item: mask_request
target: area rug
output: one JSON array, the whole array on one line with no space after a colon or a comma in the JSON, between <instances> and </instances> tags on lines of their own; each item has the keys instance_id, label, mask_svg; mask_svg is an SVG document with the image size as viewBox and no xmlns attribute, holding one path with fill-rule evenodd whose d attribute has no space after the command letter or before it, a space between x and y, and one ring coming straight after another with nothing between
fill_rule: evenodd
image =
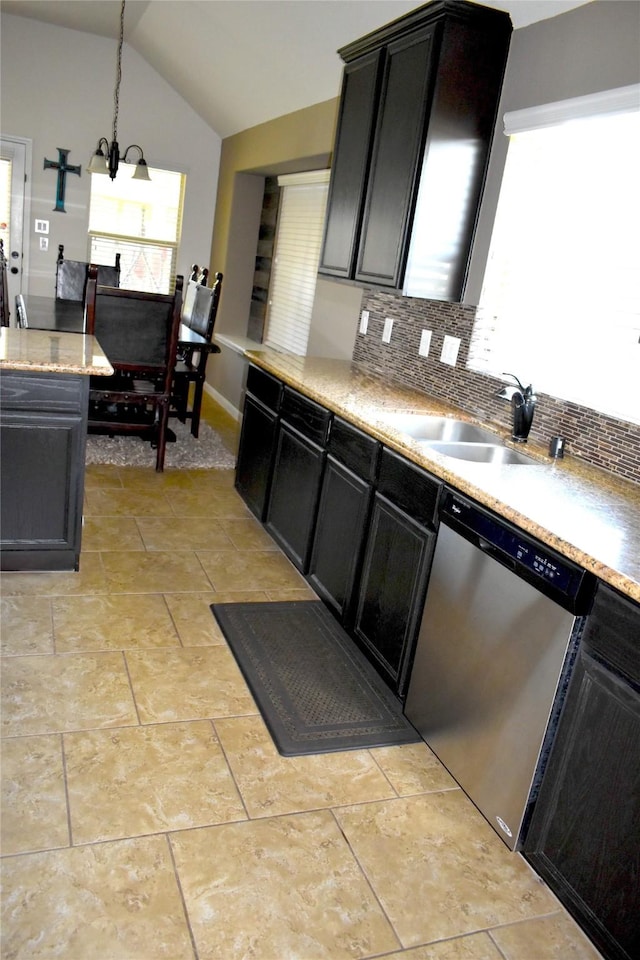
<instances>
[{"instance_id":1,"label":"area rug","mask_svg":"<svg viewBox=\"0 0 640 960\"><path fill-rule=\"evenodd\" d=\"M321 601L281 602L212 604L211 609L227 640L280 754L292 756L341 751L419 742L420 736L402 714L400 703Z\"/></svg>"},{"instance_id":2,"label":"area rug","mask_svg":"<svg viewBox=\"0 0 640 960\"><path fill-rule=\"evenodd\" d=\"M232 469L235 465L235 458L224 446L218 434L207 424L201 422L197 439L190 434L190 425L171 420L171 429L176 435L176 441L167 443L165 457L165 467L183 469ZM146 466L155 469L156 457L156 450L152 448L150 442L134 435L130 436L114 436L88 435L85 462L89 464L109 464L119 466Z\"/></svg>"}]
</instances>

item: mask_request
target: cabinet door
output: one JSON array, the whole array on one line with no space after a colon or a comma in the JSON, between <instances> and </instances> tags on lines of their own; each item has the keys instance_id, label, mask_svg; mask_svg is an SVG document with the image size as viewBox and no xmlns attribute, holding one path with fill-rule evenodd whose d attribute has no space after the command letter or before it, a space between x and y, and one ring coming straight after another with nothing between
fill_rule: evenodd
<instances>
[{"instance_id":1,"label":"cabinet door","mask_svg":"<svg viewBox=\"0 0 640 960\"><path fill-rule=\"evenodd\" d=\"M637 644L640 633L640 608L627 599L601 586L583 641L525 844L525 856L573 914L607 959L629 960L640 955L640 706L640 652Z\"/></svg>"},{"instance_id":2,"label":"cabinet door","mask_svg":"<svg viewBox=\"0 0 640 960\"><path fill-rule=\"evenodd\" d=\"M339 277L352 277L355 263L356 244L361 223L366 177L370 156L373 125L377 104L381 51L375 51L347 65L344 70L340 109L329 192L323 245L318 272Z\"/></svg>"},{"instance_id":3,"label":"cabinet door","mask_svg":"<svg viewBox=\"0 0 640 960\"><path fill-rule=\"evenodd\" d=\"M303 573L307 573L312 534L314 526L325 454L323 448L307 438L283 421L279 429L266 524L267 529L292 561Z\"/></svg>"},{"instance_id":4,"label":"cabinet door","mask_svg":"<svg viewBox=\"0 0 640 960\"><path fill-rule=\"evenodd\" d=\"M269 490L274 453L277 424L277 415L247 394L245 401L241 434L236 469L235 487L252 512L262 521L264 518Z\"/></svg>"},{"instance_id":5,"label":"cabinet door","mask_svg":"<svg viewBox=\"0 0 640 960\"><path fill-rule=\"evenodd\" d=\"M394 287L401 285L408 247L410 224L414 209L418 174L431 95L431 64L438 25L432 25L390 44L387 48L381 98L373 149L357 263L356 279Z\"/></svg>"},{"instance_id":6,"label":"cabinet door","mask_svg":"<svg viewBox=\"0 0 640 960\"><path fill-rule=\"evenodd\" d=\"M418 524L378 494L375 497L364 561L355 628L355 634L378 669L400 696L404 695L423 604L427 577L435 541L435 533Z\"/></svg>"},{"instance_id":7,"label":"cabinet door","mask_svg":"<svg viewBox=\"0 0 640 960\"><path fill-rule=\"evenodd\" d=\"M365 525L371 498L371 486L335 460L329 456L326 463L309 574L310 582L321 598L333 609L344 625L348 622L350 604L365 532Z\"/></svg>"},{"instance_id":8,"label":"cabinet door","mask_svg":"<svg viewBox=\"0 0 640 960\"><path fill-rule=\"evenodd\" d=\"M2 463L0 496L2 544L2 569L78 570L80 548L86 420L81 416L3 411L0 431L0 459Z\"/></svg>"}]
</instances>

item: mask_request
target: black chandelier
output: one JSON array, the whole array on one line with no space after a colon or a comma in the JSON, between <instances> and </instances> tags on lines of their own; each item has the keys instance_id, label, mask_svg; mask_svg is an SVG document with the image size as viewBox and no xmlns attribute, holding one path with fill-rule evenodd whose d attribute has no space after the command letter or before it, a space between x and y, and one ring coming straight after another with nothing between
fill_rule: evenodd
<instances>
[{"instance_id":1,"label":"black chandelier","mask_svg":"<svg viewBox=\"0 0 640 960\"><path fill-rule=\"evenodd\" d=\"M129 152L136 149L140 154L132 179L145 180L150 180L147 164L141 147L135 143L128 146L121 158L117 138L117 127L119 107L119 96L122 71L122 54L124 31L125 0L122 0L120 18L120 30L117 59L116 83L114 97L114 112L112 136L111 143L105 138L99 138L96 150L88 166L88 173L108 174L112 180L117 176L120 160L126 164Z\"/></svg>"}]
</instances>

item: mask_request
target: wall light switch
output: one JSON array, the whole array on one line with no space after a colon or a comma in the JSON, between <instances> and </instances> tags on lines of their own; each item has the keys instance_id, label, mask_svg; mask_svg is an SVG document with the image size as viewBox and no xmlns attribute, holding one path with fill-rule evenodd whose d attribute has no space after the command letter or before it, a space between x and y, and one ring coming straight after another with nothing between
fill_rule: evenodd
<instances>
[{"instance_id":1,"label":"wall light switch","mask_svg":"<svg viewBox=\"0 0 640 960\"><path fill-rule=\"evenodd\" d=\"M429 352L432 335L432 331L428 330L422 330L420 340L419 351L419 355L426 357L428 356Z\"/></svg>"},{"instance_id":2,"label":"wall light switch","mask_svg":"<svg viewBox=\"0 0 640 960\"><path fill-rule=\"evenodd\" d=\"M459 349L461 342L460 338L445 336L440 358L441 362L454 366L456 363Z\"/></svg>"},{"instance_id":3,"label":"wall light switch","mask_svg":"<svg viewBox=\"0 0 640 960\"><path fill-rule=\"evenodd\" d=\"M385 318L383 331L382 338L382 342L386 343L390 343L394 321L393 319L389 318Z\"/></svg>"},{"instance_id":4,"label":"wall light switch","mask_svg":"<svg viewBox=\"0 0 640 960\"><path fill-rule=\"evenodd\" d=\"M369 311L363 310L361 314L359 331L362 335L367 334L369 317Z\"/></svg>"},{"instance_id":5,"label":"wall light switch","mask_svg":"<svg viewBox=\"0 0 640 960\"><path fill-rule=\"evenodd\" d=\"M34 229L36 233L47 234L49 233L49 220L36 219Z\"/></svg>"}]
</instances>

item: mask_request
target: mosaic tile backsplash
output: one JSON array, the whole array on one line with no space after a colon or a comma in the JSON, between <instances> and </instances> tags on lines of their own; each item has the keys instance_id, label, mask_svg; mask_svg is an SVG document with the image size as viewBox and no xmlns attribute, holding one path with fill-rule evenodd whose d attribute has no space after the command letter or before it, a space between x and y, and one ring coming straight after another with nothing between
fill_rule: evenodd
<instances>
[{"instance_id":1,"label":"mosaic tile backsplash","mask_svg":"<svg viewBox=\"0 0 640 960\"><path fill-rule=\"evenodd\" d=\"M476 308L464 305L402 297L390 292L366 289L361 308L369 311L368 334L357 334L352 360L363 369L452 403L475 417L505 427L511 426L511 407L507 401L497 398L496 394L503 384L490 376L467 370L466 365ZM538 399L530 437L546 446L553 436L564 436L568 453L635 483L640 483L640 426L612 418L577 404L537 393ZM444 335L460 338L461 342L456 367L439 361ZM419 357L418 351L422 329L433 331L428 358ZM390 344L381 342L385 317L391 317L395 320Z\"/></svg>"}]
</instances>

